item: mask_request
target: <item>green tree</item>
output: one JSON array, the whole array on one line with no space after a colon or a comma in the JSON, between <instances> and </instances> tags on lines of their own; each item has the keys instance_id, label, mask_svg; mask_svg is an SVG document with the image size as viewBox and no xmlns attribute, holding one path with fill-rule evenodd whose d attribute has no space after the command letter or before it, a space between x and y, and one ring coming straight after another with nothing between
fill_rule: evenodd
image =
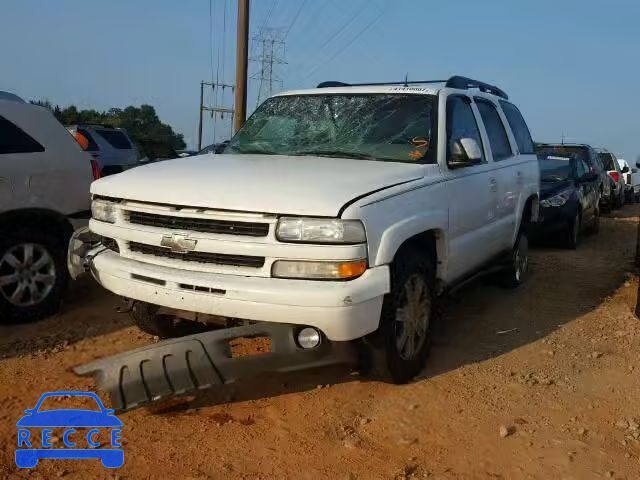
<instances>
[{"instance_id":1,"label":"green tree","mask_svg":"<svg viewBox=\"0 0 640 480\"><path fill-rule=\"evenodd\" d=\"M39 105L51 110L59 121L65 125L76 124L102 124L125 129L134 142L138 143L151 142L164 143L168 144L176 150L180 150L186 148L183 135L175 132L170 125L161 122L153 106L144 104L139 107L129 106L123 109L115 107L103 112L92 109L79 110L73 105L63 108L52 104L48 99L32 100L31 103Z\"/></svg>"}]
</instances>

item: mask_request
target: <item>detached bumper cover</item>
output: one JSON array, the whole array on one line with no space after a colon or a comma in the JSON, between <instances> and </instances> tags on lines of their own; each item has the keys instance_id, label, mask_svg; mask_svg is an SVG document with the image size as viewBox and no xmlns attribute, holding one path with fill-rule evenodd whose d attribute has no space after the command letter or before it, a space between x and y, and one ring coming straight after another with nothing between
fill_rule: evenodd
<instances>
[{"instance_id":1,"label":"detached bumper cover","mask_svg":"<svg viewBox=\"0 0 640 480\"><path fill-rule=\"evenodd\" d=\"M352 363L356 361L354 346L347 342L324 342L317 348L310 350L301 349L295 342L296 327L280 324L258 324L249 326L212 331L163 342L99 360L74 368L74 372L81 376L94 376L99 388L109 393L113 408L118 411L126 411L154 402L233 382L239 379L269 372L286 372L336 364ZM239 337L270 337L272 346L272 352L252 356L232 358L228 342Z\"/></svg>"}]
</instances>

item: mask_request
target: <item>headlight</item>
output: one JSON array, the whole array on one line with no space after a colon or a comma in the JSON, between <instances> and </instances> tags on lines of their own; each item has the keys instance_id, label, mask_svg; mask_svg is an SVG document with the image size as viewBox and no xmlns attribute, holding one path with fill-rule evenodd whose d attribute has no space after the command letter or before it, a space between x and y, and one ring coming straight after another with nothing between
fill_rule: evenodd
<instances>
[{"instance_id":1,"label":"headlight","mask_svg":"<svg viewBox=\"0 0 640 480\"><path fill-rule=\"evenodd\" d=\"M540 202L541 206L546 207L559 207L564 205L572 195L572 190L565 190L547 199L545 199Z\"/></svg>"},{"instance_id":2,"label":"headlight","mask_svg":"<svg viewBox=\"0 0 640 480\"><path fill-rule=\"evenodd\" d=\"M298 261L280 260L275 262L272 267L272 276L280 278L319 280L348 280L358 277L364 273L367 268L367 264L366 260L360 260L340 262L310 261Z\"/></svg>"},{"instance_id":3,"label":"headlight","mask_svg":"<svg viewBox=\"0 0 640 480\"><path fill-rule=\"evenodd\" d=\"M93 219L104 222L111 223L115 223L116 219L116 204L105 200L97 199L92 201L91 209Z\"/></svg>"},{"instance_id":4,"label":"headlight","mask_svg":"<svg viewBox=\"0 0 640 480\"><path fill-rule=\"evenodd\" d=\"M293 242L327 244L349 244L362 243L366 241L366 237L363 224L358 220L349 220L314 218L281 217L278 223L276 233L278 240L285 242Z\"/></svg>"}]
</instances>

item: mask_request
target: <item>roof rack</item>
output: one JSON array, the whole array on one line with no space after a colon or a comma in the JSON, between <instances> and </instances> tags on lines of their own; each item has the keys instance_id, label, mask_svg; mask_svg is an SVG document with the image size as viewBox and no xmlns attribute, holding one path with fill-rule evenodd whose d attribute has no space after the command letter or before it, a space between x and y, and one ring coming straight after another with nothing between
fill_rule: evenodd
<instances>
[{"instance_id":1,"label":"roof rack","mask_svg":"<svg viewBox=\"0 0 640 480\"><path fill-rule=\"evenodd\" d=\"M355 86L374 86L397 85L402 85L406 86L411 85L442 83L448 88L467 89L476 88L483 92L495 95L507 100L508 96L504 91L497 87L487 83L461 76L453 76L446 80L405 81L397 82L361 83L354 84L336 81L326 81L319 84L316 88L329 88Z\"/></svg>"},{"instance_id":2,"label":"roof rack","mask_svg":"<svg viewBox=\"0 0 640 480\"><path fill-rule=\"evenodd\" d=\"M452 76L446 83L446 87L450 88L467 89L476 88L483 92L492 94L502 98L508 101L508 95L501 89L493 85L487 83L461 76Z\"/></svg>"}]
</instances>

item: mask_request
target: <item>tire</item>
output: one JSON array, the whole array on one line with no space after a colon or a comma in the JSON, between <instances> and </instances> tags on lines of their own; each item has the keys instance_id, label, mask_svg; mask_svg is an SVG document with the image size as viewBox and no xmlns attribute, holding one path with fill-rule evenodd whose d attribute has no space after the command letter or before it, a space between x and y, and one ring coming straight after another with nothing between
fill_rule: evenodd
<instances>
[{"instance_id":1,"label":"tire","mask_svg":"<svg viewBox=\"0 0 640 480\"><path fill-rule=\"evenodd\" d=\"M586 233L593 235L597 234L599 233L600 225L600 213L598 208L594 214L594 217L591 223L586 231Z\"/></svg>"},{"instance_id":2,"label":"tire","mask_svg":"<svg viewBox=\"0 0 640 480\"><path fill-rule=\"evenodd\" d=\"M59 238L35 229L22 228L8 233L0 239L0 323L16 323L40 320L57 312L66 291L68 280L66 261L67 238Z\"/></svg>"},{"instance_id":3,"label":"tire","mask_svg":"<svg viewBox=\"0 0 640 480\"><path fill-rule=\"evenodd\" d=\"M142 302L135 302L130 311L130 316L135 324L145 333L164 339L181 337L210 330L213 328L204 324L196 322L177 320L173 317L169 315L158 314L158 306Z\"/></svg>"},{"instance_id":4,"label":"tire","mask_svg":"<svg viewBox=\"0 0 640 480\"><path fill-rule=\"evenodd\" d=\"M500 283L506 288L516 288L525 283L528 277L529 270L528 247L528 237L525 230L521 230L512 251L511 257L507 266L500 276Z\"/></svg>"},{"instance_id":5,"label":"tire","mask_svg":"<svg viewBox=\"0 0 640 480\"><path fill-rule=\"evenodd\" d=\"M435 305L437 298L435 292L435 272L434 263L430 256L415 250L405 250L392 264L392 288L390 293L385 296L382 309L379 329L366 340L370 347L369 351L371 358L370 365L376 375L383 380L391 383L402 384L409 382L421 372L426 364L431 345L431 329L437 309Z\"/></svg>"},{"instance_id":6,"label":"tire","mask_svg":"<svg viewBox=\"0 0 640 480\"><path fill-rule=\"evenodd\" d=\"M570 222L566 231L566 237L565 244L567 248L572 249L576 249L578 245L582 223L581 222L581 216L579 211L577 211L574 219Z\"/></svg>"},{"instance_id":7,"label":"tire","mask_svg":"<svg viewBox=\"0 0 640 480\"><path fill-rule=\"evenodd\" d=\"M622 208L624 204L624 193L622 189L621 190L620 194L616 196L612 203L613 203L613 209L616 210Z\"/></svg>"}]
</instances>

